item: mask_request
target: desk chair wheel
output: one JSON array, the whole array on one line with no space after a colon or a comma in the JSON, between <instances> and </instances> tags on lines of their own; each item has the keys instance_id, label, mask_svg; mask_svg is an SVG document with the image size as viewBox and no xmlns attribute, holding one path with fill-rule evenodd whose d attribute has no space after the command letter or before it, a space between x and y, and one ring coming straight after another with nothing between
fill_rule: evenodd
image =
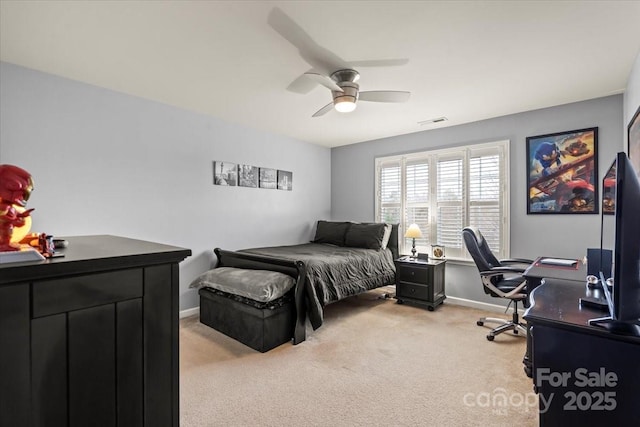
<instances>
[{"instance_id":1,"label":"desk chair wheel","mask_svg":"<svg viewBox=\"0 0 640 427\"><path fill-rule=\"evenodd\" d=\"M488 341L493 341L495 337L495 336L490 335L486 335L488 336L486 337Z\"/></svg>"},{"instance_id":2,"label":"desk chair wheel","mask_svg":"<svg viewBox=\"0 0 640 427\"><path fill-rule=\"evenodd\" d=\"M479 320L477 322L478 327L479 326L483 326L484 324L484 322Z\"/></svg>"}]
</instances>

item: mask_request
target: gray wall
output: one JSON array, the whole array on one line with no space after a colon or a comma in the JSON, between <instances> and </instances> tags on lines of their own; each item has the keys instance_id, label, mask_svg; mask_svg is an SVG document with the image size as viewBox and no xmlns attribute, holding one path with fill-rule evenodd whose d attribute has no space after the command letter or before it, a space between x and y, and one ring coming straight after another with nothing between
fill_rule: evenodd
<instances>
[{"instance_id":1,"label":"gray wall","mask_svg":"<svg viewBox=\"0 0 640 427\"><path fill-rule=\"evenodd\" d=\"M583 258L587 247L599 247L600 225L599 215L526 215L526 137L531 136L591 127L599 127L598 155L599 163L599 180L614 158L616 152L622 151L624 139L621 124L623 120L623 104L622 94L603 98L522 113L456 126L365 142L332 149L332 184L331 193L332 219L370 221L374 219L374 158L380 156L447 147L457 145L510 139L510 184L511 188L510 211L511 236L510 240L511 256L516 257L534 258L541 255L563 257ZM477 271L473 265L448 262L446 272L447 295L467 299L495 304L496 300L483 293Z\"/></svg>"},{"instance_id":2,"label":"gray wall","mask_svg":"<svg viewBox=\"0 0 640 427\"><path fill-rule=\"evenodd\" d=\"M625 135L625 148L626 150L627 136L627 126L635 113L640 106L640 53L639 51L629 77L626 90L624 94L624 123L623 123Z\"/></svg>"},{"instance_id":3,"label":"gray wall","mask_svg":"<svg viewBox=\"0 0 640 427\"><path fill-rule=\"evenodd\" d=\"M309 240L316 219L328 219L330 214L330 149L224 122L214 118L5 63L0 63L0 163L16 164L34 175L35 189L27 207L35 208L32 230L60 236L72 235L113 234L190 248L194 254L180 265L181 310L198 306L197 293L186 288L192 279L210 267L213 260L211 249L218 246L231 250L246 247L299 243ZM213 186L212 160L220 160L293 171L293 191Z\"/></svg>"}]
</instances>

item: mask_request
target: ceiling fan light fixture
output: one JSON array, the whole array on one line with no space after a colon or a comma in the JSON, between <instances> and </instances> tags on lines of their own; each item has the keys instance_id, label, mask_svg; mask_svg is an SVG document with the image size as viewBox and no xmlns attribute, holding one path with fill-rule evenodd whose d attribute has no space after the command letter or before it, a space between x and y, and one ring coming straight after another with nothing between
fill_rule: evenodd
<instances>
[{"instance_id":1,"label":"ceiling fan light fixture","mask_svg":"<svg viewBox=\"0 0 640 427\"><path fill-rule=\"evenodd\" d=\"M346 113L354 111L356 107L355 98L347 96L343 97L339 97L334 100L334 106L335 110L342 113Z\"/></svg>"}]
</instances>

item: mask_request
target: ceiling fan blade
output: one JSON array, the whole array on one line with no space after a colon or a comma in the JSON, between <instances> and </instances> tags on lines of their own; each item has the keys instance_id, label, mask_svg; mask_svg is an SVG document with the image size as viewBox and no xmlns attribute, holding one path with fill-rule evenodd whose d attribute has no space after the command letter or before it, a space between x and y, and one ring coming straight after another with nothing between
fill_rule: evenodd
<instances>
[{"instance_id":1,"label":"ceiling fan blade","mask_svg":"<svg viewBox=\"0 0 640 427\"><path fill-rule=\"evenodd\" d=\"M310 78L316 82L324 86L333 91L345 92L340 86L339 86L330 78L328 76L313 72L308 72L303 75Z\"/></svg>"},{"instance_id":2,"label":"ceiling fan blade","mask_svg":"<svg viewBox=\"0 0 640 427\"><path fill-rule=\"evenodd\" d=\"M399 66L406 65L409 61L409 59L404 58L402 59L397 59L375 60L348 61L354 67L369 67L392 66Z\"/></svg>"},{"instance_id":3,"label":"ceiling fan blade","mask_svg":"<svg viewBox=\"0 0 640 427\"><path fill-rule=\"evenodd\" d=\"M267 21L270 26L284 38L297 48L302 58L315 69L322 73L329 74L339 69L349 68L348 64L334 53L316 43L301 27L280 9L276 7L270 11Z\"/></svg>"},{"instance_id":4,"label":"ceiling fan blade","mask_svg":"<svg viewBox=\"0 0 640 427\"><path fill-rule=\"evenodd\" d=\"M359 93L358 99L362 101L377 102L388 102L393 103L404 102L408 101L410 96L410 92L402 91L365 91Z\"/></svg>"},{"instance_id":5,"label":"ceiling fan blade","mask_svg":"<svg viewBox=\"0 0 640 427\"><path fill-rule=\"evenodd\" d=\"M318 117L323 115L327 113L332 110L334 105L333 102L331 102L323 107L311 116L314 117Z\"/></svg>"},{"instance_id":6,"label":"ceiling fan blade","mask_svg":"<svg viewBox=\"0 0 640 427\"><path fill-rule=\"evenodd\" d=\"M307 94L312 90L317 87L317 82L309 78L306 74L302 74L292 82L288 85L286 89L291 92L302 94Z\"/></svg>"},{"instance_id":7,"label":"ceiling fan blade","mask_svg":"<svg viewBox=\"0 0 640 427\"><path fill-rule=\"evenodd\" d=\"M336 84L334 80L325 75L320 74L313 69L311 69L294 80L287 88L288 91L303 94L309 93L312 89L316 88L318 84L322 85L333 91L345 92L342 88Z\"/></svg>"}]
</instances>

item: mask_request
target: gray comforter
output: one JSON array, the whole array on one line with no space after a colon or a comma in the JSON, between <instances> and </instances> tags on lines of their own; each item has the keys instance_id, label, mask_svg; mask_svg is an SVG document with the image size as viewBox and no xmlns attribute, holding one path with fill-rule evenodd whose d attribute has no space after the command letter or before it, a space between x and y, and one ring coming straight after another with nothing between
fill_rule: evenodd
<instances>
[{"instance_id":1,"label":"gray comforter","mask_svg":"<svg viewBox=\"0 0 640 427\"><path fill-rule=\"evenodd\" d=\"M246 249L239 252L255 254L304 262L307 270L305 282L309 319L314 329L320 326L323 320L322 307L330 303L379 287L395 283L395 268L391 251L387 249L383 250L366 249L336 246L328 244L309 243L297 245Z\"/></svg>"}]
</instances>

